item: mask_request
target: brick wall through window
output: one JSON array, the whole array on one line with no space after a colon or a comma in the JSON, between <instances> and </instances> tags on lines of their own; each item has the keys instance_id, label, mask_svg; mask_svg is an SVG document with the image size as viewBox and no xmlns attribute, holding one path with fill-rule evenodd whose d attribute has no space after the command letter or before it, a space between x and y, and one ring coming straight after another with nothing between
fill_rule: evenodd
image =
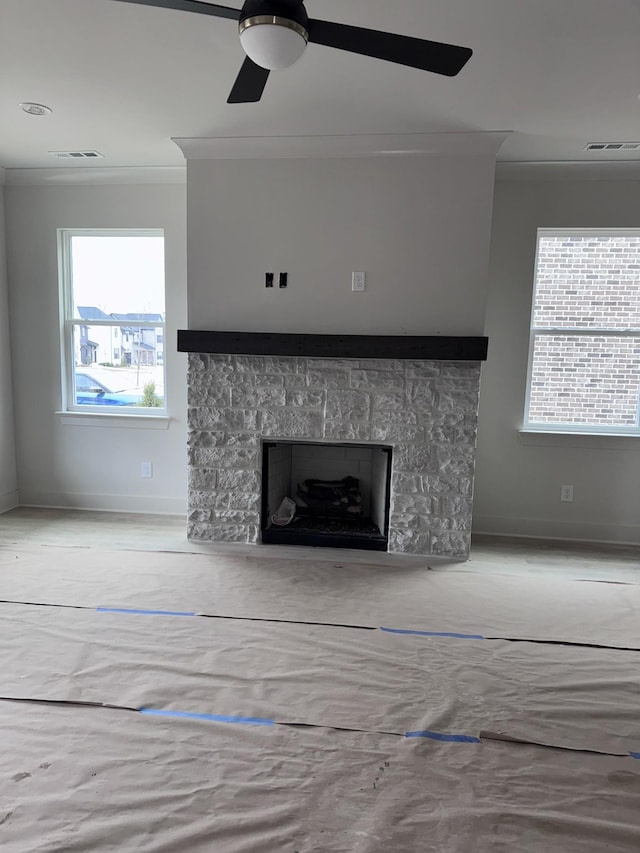
<instances>
[{"instance_id":1,"label":"brick wall through window","mask_svg":"<svg viewBox=\"0 0 640 853\"><path fill-rule=\"evenodd\" d=\"M639 428L640 368L640 234L546 233L542 230L539 235L532 323L533 338L526 423L531 426L557 424L568 427L631 430Z\"/></svg>"}]
</instances>

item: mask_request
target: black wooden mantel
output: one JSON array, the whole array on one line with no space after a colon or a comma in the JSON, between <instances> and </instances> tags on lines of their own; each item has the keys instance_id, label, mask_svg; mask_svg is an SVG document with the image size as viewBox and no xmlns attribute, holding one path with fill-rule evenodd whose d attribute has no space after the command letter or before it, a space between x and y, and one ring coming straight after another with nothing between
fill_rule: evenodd
<instances>
[{"instance_id":1,"label":"black wooden mantel","mask_svg":"<svg viewBox=\"0 0 640 853\"><path fill-rule=\"evenodd\" d=\"M273 356L302 356L326 358L370 358L483 361L487 359L488 337L343 335L268 333L192 330L178 330L178 352Z\"/></svg>"}]
</instances>

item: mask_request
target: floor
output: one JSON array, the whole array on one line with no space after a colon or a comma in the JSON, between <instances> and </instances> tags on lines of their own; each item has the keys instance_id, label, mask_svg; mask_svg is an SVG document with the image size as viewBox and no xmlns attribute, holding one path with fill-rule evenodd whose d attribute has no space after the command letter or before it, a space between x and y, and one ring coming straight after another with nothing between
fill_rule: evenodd
<instances>
[{"instance_id":1,"label":"floor","mask_svg":"<svg viewBox=\"0 0 640 853\"><path fill-rule=\"evenodd\" d=\"M444 558L429 558L384 554L374 552L308 548L291 546L252 546L192 543L186 540L186 524L183 517L57 509L19 508L0 516L0 547L12 544L71 545L83 547L167 551L254 556L259 551L270 557L274 555L302 560L324 559L372 565L422 566L427 562L432 568L444 571L485 572L504 574L551 574L558 577L594 579L633 583L640 582L640 546L630 546L486 536L474 536L470 560L466 562L453 562Z\"/></svg>"},{"instance_id":2,"label":"floor","mask_svg":"<svg viewBox=\"0 0 640 853\"><path fill-rule=\"evenodd\" d=\"M0 848L7 853L105 851L157 853L490 853L595 853L640 850L640 675L640 548L477 537L468 563L316 548L197 545L186 542L184 518L21 508L0 516L0 821Z\"/></svg>"}]
</instances>

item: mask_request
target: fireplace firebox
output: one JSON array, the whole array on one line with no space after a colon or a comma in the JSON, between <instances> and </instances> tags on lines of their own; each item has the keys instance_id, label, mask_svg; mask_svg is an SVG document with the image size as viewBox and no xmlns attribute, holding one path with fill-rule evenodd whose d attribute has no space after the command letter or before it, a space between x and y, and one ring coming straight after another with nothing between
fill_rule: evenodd
<instances>
[{"instance_id":1,"label":"fireplace firebox","mask_svg":"<svg viewBox=\"0 0 640 853\"><path fill-rule=\"evenodd\" d=\"M263 544L290 544L386 551L388 546L392 448L388 445L264 440L262 446L261 536Z\"/></svg>"}]
</instances>

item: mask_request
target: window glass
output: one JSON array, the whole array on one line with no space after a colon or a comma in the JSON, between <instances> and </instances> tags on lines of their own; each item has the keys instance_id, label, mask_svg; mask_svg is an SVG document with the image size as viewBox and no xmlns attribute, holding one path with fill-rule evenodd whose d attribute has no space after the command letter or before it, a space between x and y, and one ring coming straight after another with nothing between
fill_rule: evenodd
<instances>
[{"instance_id":1,"label":"window glass","mask_svg":"<svg viewBox=\"0 0 640 853\"><path fill-rule=\"evenodd\" d=\"M532 317L525 427L554 431L640 433L640 232L541 231L538 236Z\"/></svg>"},{"instance_id":2,"label":"window glass","mask_svg":"<svg viewBox=\"0 0 640 853\"><path fill-rule=\"evenodd\" d=\"M539 328L602 328L619 330L640 329L640 235L584 235L562 236L541 234L538 243L533 325Z\"/></svg>"},{"instance_id":3,"label":"window glass","mask_svg":"<svg viewBox=\"0 0 640 853\"><path fill-rule=\"evenodd\" d=\"M164 237L159 231L73 231L61 230L63 330L65 358L63 382L66 392L68 409L124 412L136 409L136 413L160 414L165 410L164 379Z\"/></svg>"}]
</instances>

